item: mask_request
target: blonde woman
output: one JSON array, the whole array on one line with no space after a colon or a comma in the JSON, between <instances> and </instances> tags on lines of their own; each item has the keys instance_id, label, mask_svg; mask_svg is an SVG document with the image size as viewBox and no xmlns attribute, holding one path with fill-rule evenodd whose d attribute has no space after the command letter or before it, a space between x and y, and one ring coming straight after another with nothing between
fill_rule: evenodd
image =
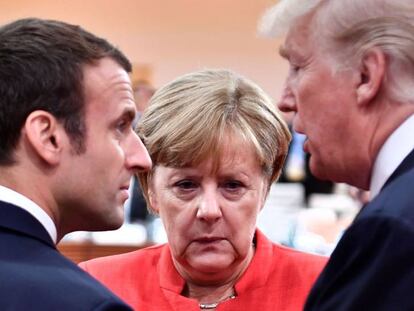
<instances>
[{"instance_id":1,"label":"blonde woman","mask_svg":"<svg viewBox=\"0 0 414 311\"><path fill-rule=\"evenodd\" d=\"M260 88L250 81L226 70L208 70L185 75L166 85L156 92L138 127L139 134L148 150L154 165L150 172L138 174L152 213L159 215L164 223L169 243L126 254L93 260L81 265L137 310L300 310L312 285L325 263L325 258L306 254L271 243L256 227L256 219L265 202L270 186L278 177L284 161L290 139L289 131L269 98Z\"/></svg>"}]
</instances>

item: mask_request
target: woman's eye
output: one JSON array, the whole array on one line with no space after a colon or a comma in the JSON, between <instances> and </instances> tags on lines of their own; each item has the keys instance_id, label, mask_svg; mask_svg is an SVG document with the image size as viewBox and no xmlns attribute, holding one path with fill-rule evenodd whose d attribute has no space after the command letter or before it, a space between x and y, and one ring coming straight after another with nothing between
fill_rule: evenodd
<instances>
[{"instance_id":1,"label":"woman's eye","mask_svg":"<svg viewBox=\"0 0 414 311\"><path fill-rule=\"evenodd\" d=\"M188 190L193 189L197 186L195 182L191 180L182 180L176 183L175 182L175 187L176 187L183 190Z\"/></svg>"},{"instance_id":2,"label":"woman's eye","mask_svg":"<svg viewBox=\"0 0 414 311\"><path fill-rule=\"evenodd\" d=\"M230 200L236 200L241 199L246 192L247 188L245 184L237 180L230 180L222 183L221 186L222 192L225 197Z\"/></svg>"},{"instance_id":3,"label":"woman's eye","mask_svg":"<svg viewBox=\"0 0 414 311\"><path fill-rule=\"evenodd\" d=\"M196 195L198 188L198 183L192 180L186 179L185 180L181 180L173 184L173 188L172 186L173 191L178 198L185 200L190 200Z\"/></svg>"},{"instance_id":4,"label":"woman's eye","mask_svg":"<svg viewBox=\"0 0 414 311\"><path fill-rule=\"evenodd\" d=\"M228 181L224 183L224 185L225 189L233 192L237 191L244 187L244 186L241 182L237 181Z\"/></svg>"}]
</instances>

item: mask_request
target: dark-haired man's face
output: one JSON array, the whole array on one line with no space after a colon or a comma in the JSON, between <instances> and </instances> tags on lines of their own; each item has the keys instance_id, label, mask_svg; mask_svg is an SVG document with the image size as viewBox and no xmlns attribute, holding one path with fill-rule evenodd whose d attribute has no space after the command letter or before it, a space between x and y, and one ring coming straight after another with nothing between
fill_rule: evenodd
<instances>
[{"instance_id":1,"label":"dark-haired man's face","mask_svg":"<svg viewBox=\"0 0 414 311\"><path fill-rule=\"evenodd\" d=\"M132 128L132 122L135 116L136 112L131 85L128 75L117 63L108 58L104 58L95 65L85 66L84 75L86 136L85 141L86 151L80 155L70 154L66 163L68 177L66 187L70 187L66 193L70 196L71 206L66 208L65 214L71 214L70 219L79 219L81 230L102 230L115 229L121 225L124 218L123 205L128 196L128 189L131 177L136 170L148 170L151 166L151 161L146 149Z\"/></svg>"}]
</instances>

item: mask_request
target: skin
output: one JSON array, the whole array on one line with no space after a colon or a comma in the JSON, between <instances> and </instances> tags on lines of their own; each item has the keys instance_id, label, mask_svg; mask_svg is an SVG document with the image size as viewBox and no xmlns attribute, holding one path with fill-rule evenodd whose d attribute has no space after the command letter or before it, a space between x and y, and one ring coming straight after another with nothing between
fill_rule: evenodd
<instances>
[{"instance_id":1,"label":"skin","mask_svg":"<svg viewBox=\"0 0 414 311\"><path fill-rule=\"evenodd\" d=\"M248 266L254 255L254 248L252 244L256 223L256 218L264 203L267 192L267 180L264 176L253 150L236 139L232 139L232 144L227 144L222 155L219 168L216 172L212 171L212 159L208 158L196 167L174 168L157 165L151 182L149 186L149 197L151 206L161 217L165 226L174 264L180 274L186 281L186 287L184 295L197 299L201 302L211 302L218 301L232 293L234 285Z\"/></svg>"},{"instance_id":2,"label":"skin","mask_svg":"<svg viewBox=\"0 0 414 311\"><path fill-rule=\"evenodd\" d=\"M367 57L361 60L360 64L354 63L347 67L336 72L334 55L322 50L321 43L313 39L309 31L312 15L300 20L292 26L280 51L281 56L287 59L290 64L290 69L282 96L278 106L283 112L294 112L293 126L294 130L307 136L304 146L304 151L310 153L310 168L313 174L321 179L327 179L339 182L345 182L364 189L368 189L372 167L379 149L391 131L397 127L403 116L395 114L395 106L384 97L377 96L380 92L380 86L384 76L385 66L385 58L382 52L374 51L367 53Z\"/></svg>"},{"instance_id":3,"label":"skin","mask_svg":"<svg viewBox=\"0 0 414 311\"><path fill-rule=\"evenodd\" d=\"M147 151L132 128L132 124L136 111L130 79L126 71L110 58L104 58L92 65L84 65L83 76L85 100L85 120L86 130L85 141L86 151L80 154L76 153L62 122L46 111L36 110L29 114L21 131L21 137L14 153L16 164L9 166L0 167L0 184L10 188L26 196L43 209L51 218L56 225L58 242L66 233L79 230L111 230L121 226L124 219L123 205L128 197L129 182L133 174L140 170L150 170L152 163Z\"/></svg>"},{"instance_id":4,"label":"skin","mask_svg":"<svg viewBox=\"0 0 414 311\"><path fill-rule=\"evenodd\" d=\"M128 197L128 189L131 176L137 171L150 169L152 164L147 151L133 129L131 125L136 113L131 84L127 73L113 60L104 58L95 65L85 66L84 75L84 82L86 105L86 152L80 155L75 154L69 147L62 155L59 178L64 188L59 187L55 190L57 194L60 207L60 227L66 232L77 230L102 230L115 229L122 225L124 217L123 205Z\"/></svg>"}]
</instances>

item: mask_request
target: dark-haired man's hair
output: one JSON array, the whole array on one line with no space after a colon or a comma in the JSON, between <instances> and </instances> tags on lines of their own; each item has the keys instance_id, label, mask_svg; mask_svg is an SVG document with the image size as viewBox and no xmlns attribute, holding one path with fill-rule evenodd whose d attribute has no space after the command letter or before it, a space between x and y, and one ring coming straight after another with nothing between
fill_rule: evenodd
<instances>
[{"instance_id":1,"label":"dark-haired man's hair","mask_svg":"<svg viewBox=\"0 0 414 311\"><path fill-rule=\"evenodd\" d=\"M28 115L35 110L44 110L56 117L63 125L70 138L76 154L84 152L85 146L84 140L86 129L84 117L85 111L83 80L83 69L85 64L92 64L105 57L111 58L127 71L131 72L131 64L124 54L104 39L97 37L78 26L58 21L30 18L15 21L0 28L0 165L8 165L15 162L13 152L19 140L21 130Z\"/></svg>"}]
</instances>

